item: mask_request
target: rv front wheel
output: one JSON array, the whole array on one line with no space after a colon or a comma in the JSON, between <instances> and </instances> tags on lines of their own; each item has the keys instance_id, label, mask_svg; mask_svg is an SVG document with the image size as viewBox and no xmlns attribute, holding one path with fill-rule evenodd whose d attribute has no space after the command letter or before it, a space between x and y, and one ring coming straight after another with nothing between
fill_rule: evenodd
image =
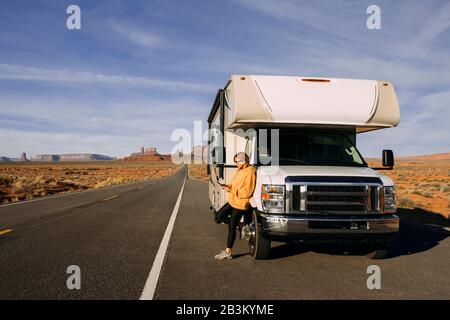
<instances>
[{"instance_id":1,"label":"rv front wheel","mask_svg":"<svg viewBox=\"0 0 450 320\"><path fill-rule=\"evenodd\" d=\"M271 246L271 241L266 239L262 236L261 227L257 220L256 212L253 212L252 217L252 221L248 227L248 234L249 252L252 257L256 260L261 260L266 259L269 255L270 250Z\"/></svg>"}]
</instances>

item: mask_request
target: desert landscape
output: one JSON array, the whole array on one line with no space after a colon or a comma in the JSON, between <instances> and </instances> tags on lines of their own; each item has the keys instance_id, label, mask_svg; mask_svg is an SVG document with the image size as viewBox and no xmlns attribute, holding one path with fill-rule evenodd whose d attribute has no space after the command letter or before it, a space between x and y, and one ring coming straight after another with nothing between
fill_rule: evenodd
<instances>
[{"instance_id":1,"label":"desert landscape","mask_svg":"<svg viewBox=\"0 0 450 320\"><path fill-rule=\"evenodd\" d=\"M445 218L449 219L450 213L450 153L426 156L408 157L401 157L396 159L396 164L393 171L383 169L382 173L389 176L394 180L397 187L397 206L400 208L417 209L441 215ZM374 166L380 162L369 161L370 166Z\"/></svg>"},{"instance_id":2,"label":"desert landscape","mask_svg":"<svg viewBox=\"0 0 450 320\"><path fill-rule=\"evenodd\" d=\"M99 188L142 180L147 180L170 175L179 167L171 162L169 158L165 157L147 156L139 159L130 157L120 161L64 162L49 163L45 162L13 162L0 164L0 203L9 203L56 194L86 190L92 188ZM419 210L439 215L446 219L450 217L450 153L426 156L408 157L397 157L394 170L384 170L380 172L389 176L395 181L397 188L397 203L399 208ZM189 169L189 178L204 181L208 181L205 164L190 164ZM380 167L380 161L376 159L368 159L369 164L373 167Z\"/></svg>"},{"instance_id":3,"label":"desert landscape","mask_svg":"<svg viewBox=\"0 0 450 320\"><path fill-rule=\"evenodd\" d=\"M92 188L100 188L120 184L163 177L174 173L179 167L167 159L163 158L159 159L143 159L139 160L131 159L127 159L127 161L103 161L81 162L57 162L53 163L41 162L28 162L20 163L12 162L0 164L0 203L7 203L21 201L49 195L80 191Z\"/></svg>"},{"instance_id":4,"label":"desert landscape","mask_svg":"<svg viewBox=\"0 0 450 320\"><path fill-rule=\"evenodd\" d=\"M417 213L422 213L422 215L437 215L448 220L450 215L450 153L443 153L433 155L410 157L402 157L396 158L396 164L393 170L383 170L379 172L389 176L394 180L397 187L397 204L399 208L406 209L405 212L411 212L411 208ZM208 181L206 173L206 165L197 165L193 164L189 166L190 176L195 179L203 181ZM371 167L380 167L382 161L375 159L366 159Z\"/></svg>"}]
</instances>

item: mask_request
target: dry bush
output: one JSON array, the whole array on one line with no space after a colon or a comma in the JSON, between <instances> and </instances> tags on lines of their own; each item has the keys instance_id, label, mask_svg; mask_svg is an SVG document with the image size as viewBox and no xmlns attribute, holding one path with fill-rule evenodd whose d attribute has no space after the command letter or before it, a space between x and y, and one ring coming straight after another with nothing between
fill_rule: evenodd
<instances>
[{"instance_id":1,"label":"dry bush","mask_svg":"<svg viewBox=\"0 0 450 320\"><path fill-rule=\"evenodd\" d=\"M99 182L93 187L96 188L101 188L115 185L132 182L136 180L127 178L119 177L114 178L110 177L106 178L108 179Z\"/></svg>"},{"instance_id":2,"label":"dry bush","mask_svg":"<svg viewBox=\"0 0 450 320\"><path fill-rule=\"evenodd\" d=\"M13 181L13 180L10 176L5 174L1 174L0 177L0 186L4 186L9 187Z\"/></svg>"},{"instance_id":3,"label":"dry bush","mask_svg":"<svg viewBox=\"0 0 450 320\"><path fill-rule=\"evenodd\" d=\"M432 198L434 197L432 193L425 191L420 194L424 197L431 198Z\"/></svg>"},{"instance_id":4,"label":"dry bush","mask_svg":"<svg viewBox=\"0 0 450 320\"><path fill-rule=\"evenodd\" d=\"M33 181L33 184L38 185L44 185L47 181L45 177L41 175L40 176L36 176Z\"/></svg>"},{"instance_id":5,"label":"dry bush","mask_svg":"<svg viewBox=\"0 0 450 320\"><path fill-rule=\"evenodd\" d=\"M414 201L408 198L404 197L399 197L397 201L397 205L398 207L407 208L415 208L417 205Z\"/></svg>"},{"instance_id":6,"label":"dry bush","mask_svg":"<svg viewBox=\"0 0 450 320\"><path fill-rule=\"evenodd\" d=\"M32 182L30 182L23 178L19 178L13 182L12 187L13 191L17 194L28 193L32 191L33 187L34 186Z\"/></svg>"},{"instance_id":7,"label":"dry bush","mask_svg":"<svg viewBox=\"0 0 450 320\"><path fill-rule=\"evenodd\" d=\"M85 185L77 181L67 180L65 180L58 183L59 185L65 188L82 189L86 189L89 188Z\"/></svg>"},{"instance_id":8,"label":"dry bush","mask_svg":"<svg viewBox=\"0 0 450 320\"><path fill-rule=\"evenodd\" d=\"M209 180L207 174L207 168L206 164L190 164L188 168L189 170L189 178L196 180L203 181L207 181Z\"/></svg>"}]
</instances>

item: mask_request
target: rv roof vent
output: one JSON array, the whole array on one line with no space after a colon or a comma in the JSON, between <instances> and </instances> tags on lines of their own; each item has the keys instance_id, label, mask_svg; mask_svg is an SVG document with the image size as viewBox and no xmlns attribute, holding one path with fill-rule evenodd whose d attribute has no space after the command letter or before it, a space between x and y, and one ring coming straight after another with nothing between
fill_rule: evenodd
<instances>
[{"instance_id":1,"label":"rv roof vent","mask_svg":"<svg viewBox=\"0 0 450 320\"><path fill-rule=\"evenodd\" d=\"M309 82L320 82L328 83L332 82L328 79L317 79L305 78L303 79L302 80L302 81Z\"/></svg>"}]
</instances>

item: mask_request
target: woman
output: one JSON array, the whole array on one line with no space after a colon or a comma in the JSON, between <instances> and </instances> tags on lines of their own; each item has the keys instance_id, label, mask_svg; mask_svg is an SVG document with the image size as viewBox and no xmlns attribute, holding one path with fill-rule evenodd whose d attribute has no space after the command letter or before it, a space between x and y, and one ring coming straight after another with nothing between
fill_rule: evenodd
<instances>
[{"instance_id":1,"label":"woman","mask_svg":"<svg viewBox=\"0 0 450 320\"><path fill-rule=\"evenodd\" d=\"M227 246L225 250L215 256L215 259L220 260L232 259L232 249L236 236L236 230L239 225L241 218L246 216L249 211L249 202L255 188L256 176L256 169L249 164L249 158L247 154L243 152L235 154L234 161L237 166L237 170L233 175L231 184L222 186L228 193L228 202L216 213L216 222L228 224L228 229Z\"/></svg>"}]
</instances>

